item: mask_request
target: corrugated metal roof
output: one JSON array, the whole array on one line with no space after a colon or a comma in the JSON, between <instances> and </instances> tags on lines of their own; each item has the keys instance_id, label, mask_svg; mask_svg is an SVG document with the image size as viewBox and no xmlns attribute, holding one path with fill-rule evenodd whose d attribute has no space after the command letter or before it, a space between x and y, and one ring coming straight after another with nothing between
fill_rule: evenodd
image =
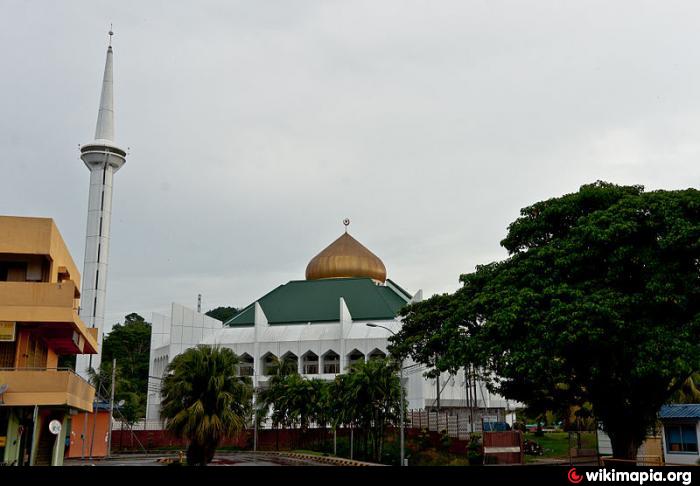
<instances>
[{"instance_id":1,"label":"corrugated metal roof","mask_svg":"<svg viewBox=\"0 0 700 486\"><path fill-rule=\"evenodd\" d=\"M666 405L662 406L659 415L659 419L700 419L700 404L674 404L672 405Z\"/></svg>"},{"instance_id":2,"label":"corrugated metal roof","mask_svg":"<svg viewBox=\"0 0 700 486\"><path fill-rule=\"evenodd\" d=\"M393 319L409 299L387 286L375 284L370 278L338 278L332 279L291 281L278 287L258 300L270 324L280 324L318 322L333 322L339 320L339 298L343 297L353 320L380 320ZM249 326L254 324L254 304L252 304L224 324L227 326Z\"/></svg>"}]
</instances>

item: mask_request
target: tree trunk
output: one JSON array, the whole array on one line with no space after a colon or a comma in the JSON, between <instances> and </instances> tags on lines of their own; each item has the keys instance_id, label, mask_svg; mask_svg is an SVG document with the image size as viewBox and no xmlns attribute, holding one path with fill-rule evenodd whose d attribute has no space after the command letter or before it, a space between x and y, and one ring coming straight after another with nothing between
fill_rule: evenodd
<instances>
[{"instance_id":1,"label":"tree trunk","mask_svg":"<svg viewBox=\"0 0 700 486\"><path fill-rule=\"evenodd\" d=\"M188 445L186 453L186 460L188 465L193 466L202 466L206 465L205 451L203 445L191 441Z\"/></svg>"},{"instance_id":2,"label":"tree trunk","mask_svg":"<svg viewBox=\"0 0 700 486\"><path fill-rule=\"evenodd\" d=\"M636 460L637 452L644 438L640 440L632 431L622 430L609 430L608 434L610 438L613 452L613 457L617 459Z\"/></svg>"},{"instance_id":3,"label":"tree trunk","mask_svg":"<svg viewBox=\"0 0 700 486\"><path fill-rule=\"evenodd\" d=\"M436 379L436 399L437 411L439 414L440 408L440 378L439 373Z\"/></svg>"}]
</instances>

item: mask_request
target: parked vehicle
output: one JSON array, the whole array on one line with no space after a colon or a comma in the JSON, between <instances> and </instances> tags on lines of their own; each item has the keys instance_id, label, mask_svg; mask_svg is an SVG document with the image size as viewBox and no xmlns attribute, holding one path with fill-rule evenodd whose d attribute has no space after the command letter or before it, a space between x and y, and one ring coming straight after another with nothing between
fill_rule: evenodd
<instances>
[{"instance_id":1,"label":"parked vehicle","mask_svg":"<svg viewBox=\"0 0 700 486\"><path fill-rule=\"evenodd\" d=\"M528 455L533 455L542 456L544 453L543 447L535 441L529 439L524 441L523 446L523 452Z\"/></svg>"},{"instance_id":2,"label":"parked vehicle","mask_svg":"<svg viewBox=\"0 0 700 486\"><path fill-rule=\"evenodd\" d=\"M508 423L504 422L483 422L483 432L497 432L510 431L511 427Z\"/></svg>"}]
</instances>

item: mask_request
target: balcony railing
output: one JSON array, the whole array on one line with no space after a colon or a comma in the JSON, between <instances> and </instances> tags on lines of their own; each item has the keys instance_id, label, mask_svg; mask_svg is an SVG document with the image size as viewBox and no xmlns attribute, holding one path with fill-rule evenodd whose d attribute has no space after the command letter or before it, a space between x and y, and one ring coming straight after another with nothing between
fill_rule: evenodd
<instances>
[{"instance_id":1,"label":"balcony railing","mask_svg":"<svg viewBox=\"0 0 700 486\"><path fill-rule=\"evenodd\" d=\"M88 353L97 353L97 334L88 330L78 315L79 296L75 283L69 280L58 283L22 282L0 282L0 321L28 323L54 324L68 326L82 336L82 340L75 342L75 346L70 345L71 333L67 333L69 349L63 349L61 354Z\"/></svg>"},{"instance_id":2,"label":"balcony railing","mask_svg":"<svg viewBox=\"0 0 700 486\"><path fill-rule=\"evenodd\" d=\"M76 287L73 281L68 280L60 283L26 282L0 282L0 308L5 307L52 307L69 308L77 311L78 305L78 299L76 299Z\"/></svg>"},{"instance_id":3,"label":"balcony railing","mask_svg":"<svg viewBox=\"0 0 700 486\"><path fill-rule=\"evenodd\" d=\"M0 384L7 384L6 390L0 397L0 403L7 406L52 405L61 405L68 406L85 411L91 411L95 393L95 388L69 368L0 368Z\"/></svg>"}]
</instances>

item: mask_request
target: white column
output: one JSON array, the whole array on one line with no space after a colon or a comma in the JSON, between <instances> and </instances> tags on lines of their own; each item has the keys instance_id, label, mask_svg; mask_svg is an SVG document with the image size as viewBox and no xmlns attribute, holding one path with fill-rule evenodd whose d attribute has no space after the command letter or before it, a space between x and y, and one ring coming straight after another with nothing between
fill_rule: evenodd
<instances>
[{"instance_id":1,"label":"white column","mask_svg":"<svg viewBox=\"0 0 700 486\"><path fill-rule=\"evenodd\" d=\"M344 373L348 363L346 352L347 354L346 343L346 336L352 323L352 318L343 297L339 298L340 313L339 323L340 333L340 372Z\"/></svg>"},{"instance_id":2,"label":"white column","mask_svg":"<svg viewBox=\"0 0 700 486\"><path fill-rule=\"evenodd\" d=\"M263 369L263 364L260 360L260 341L265 329L269 324L265 314L260 305L259 302L255 302L254 307L254 357L253 355L254 363L254 386L257 386L257 377L262 375Z\"/></svg>"}]
</instances>

